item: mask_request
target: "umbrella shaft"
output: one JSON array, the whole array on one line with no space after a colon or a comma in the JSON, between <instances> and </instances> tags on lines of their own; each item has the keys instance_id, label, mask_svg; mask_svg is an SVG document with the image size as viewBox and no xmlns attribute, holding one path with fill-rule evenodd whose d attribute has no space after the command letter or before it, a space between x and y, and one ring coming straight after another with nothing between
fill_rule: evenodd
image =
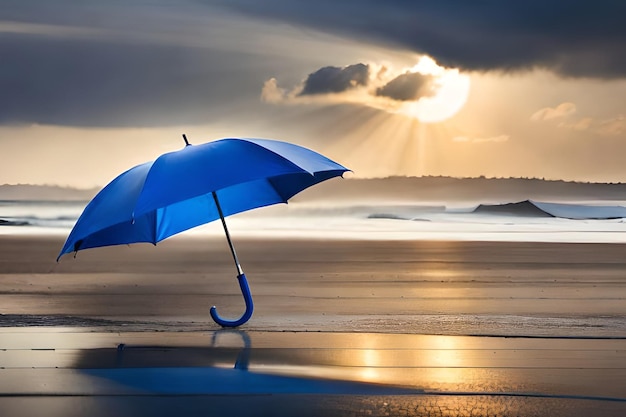
<instances>
[{"instance_id":1,"label":"umbrella shaft","mask_svg":"<svg viewBox=\"0 0 626 417\"><path fill-rule=\"evenodd\" d=\"M237 269L238 275L244 274L237 257L235 249L232 243L223 212L218 199L217 195L215 191L213 191L212 194L215 203L220 217L231 252Z\"/></svg>"}]
</instances>

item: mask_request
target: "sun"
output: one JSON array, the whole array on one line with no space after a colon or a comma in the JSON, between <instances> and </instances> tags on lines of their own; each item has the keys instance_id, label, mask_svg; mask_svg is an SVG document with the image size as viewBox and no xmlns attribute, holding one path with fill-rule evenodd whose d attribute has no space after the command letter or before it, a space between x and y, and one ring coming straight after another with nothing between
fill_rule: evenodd
<instances>
[{"instance_id":1,"label":"sun","mask_svg":"<svg viewBox=\"0 0 626 417\"><path fill-rule=\"evenodd\" d=\"M470 89L470 76L460 73L459 69L452 69L439 66L431 57L423 56L417 64L408 70L410 73L419 73L435 77L436 89L434 95L429 97L423 97L415 101L409 101L401 103L393 112L415 118L424 123L438 123L450 118L456 114L466 104Z\"/></svg>"}]
</instances>

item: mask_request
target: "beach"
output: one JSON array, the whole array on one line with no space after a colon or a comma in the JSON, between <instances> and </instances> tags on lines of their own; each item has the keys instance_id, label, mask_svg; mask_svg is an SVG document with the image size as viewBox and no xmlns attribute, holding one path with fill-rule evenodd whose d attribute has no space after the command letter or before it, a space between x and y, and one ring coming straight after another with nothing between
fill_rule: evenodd
<instances>
[{"instance_id":1,"label":"beach","mask_svg":"<svg viewBox=\"0 0 626 417\"><path fill-rule=\"evenodd\" d=\"M354 415L624 415L626 411L626 244L380 240L291 238L287 239L253 238L235 239L237 252L250 284L256 307L251 321L236 331L220 329L207 314L213 304L223 317L237 317L244 310L234 265L224 238L180 235L154 246L143 244L87 250L55 261L64 239L56 236L0 236L0 367L1 415L81 415L78 409L96 415L164 415L176 408L189 415L258 415Z\"/></svg>"},{"instance_id":2,"label":"beach","mask_svg":"<svg viewBox=\"0 0 626 417\"><path fill-rule=\"evenodd\" d=\"M626 417L626 47L626 2L402 1L161 1L0 1L0 270L0 417L588 417Z\"/></svg>"}]
</instances>

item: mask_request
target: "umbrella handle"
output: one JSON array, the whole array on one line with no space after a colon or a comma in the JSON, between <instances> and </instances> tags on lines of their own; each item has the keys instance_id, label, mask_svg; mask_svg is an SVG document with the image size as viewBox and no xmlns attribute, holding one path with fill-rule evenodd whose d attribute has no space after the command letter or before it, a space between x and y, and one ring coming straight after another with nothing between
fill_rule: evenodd
<instances>
[{"instance_id":1,"label":"umbrella handle","mask_svg":"<svg viewBox=\"0 0 626 417\"><path fill-rule=\"evenodd\" d=\"M253 314L253 302L249 287L246 276L243 273L237 276L246 307L246 310L240 318L236 320L225 320L218 315L215 305L210 308L210 314L213 320L222 327L237 327L247 322Z\"/></svg>"}]
</instances>

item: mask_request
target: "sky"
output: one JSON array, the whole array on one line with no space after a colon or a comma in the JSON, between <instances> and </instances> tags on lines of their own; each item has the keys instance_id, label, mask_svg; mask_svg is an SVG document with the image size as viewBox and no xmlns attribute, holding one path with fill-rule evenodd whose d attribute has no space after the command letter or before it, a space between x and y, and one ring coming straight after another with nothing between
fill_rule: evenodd
<instances>
[{"instance_id":1,"label":"sky","mask_svg":"<svg viewBox=\"0 0 626 417\"><path fill-rule=\"evenodd\" d=\"M107 0L0 0L0 184L46 184L88 188L102 186L130 167L184 147L183 132L193 144L226 137L262 137L292 142L317 150L353 170L356 178L437 175L464 177L522 177L601 182L626 182L626 24L626 2L619 0L578 1L574 0L478 1L450 0L399 1L355 0Z\"/></svg>"}]
</instances>

